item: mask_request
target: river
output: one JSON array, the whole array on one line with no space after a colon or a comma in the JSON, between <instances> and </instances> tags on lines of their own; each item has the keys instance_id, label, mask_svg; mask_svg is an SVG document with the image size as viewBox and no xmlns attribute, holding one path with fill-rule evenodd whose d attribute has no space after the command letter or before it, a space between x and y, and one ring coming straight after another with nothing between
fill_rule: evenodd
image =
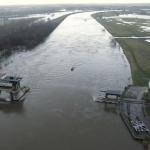
<instances>
[{"instance_id":1,"label":"river","mask_svg":"<svg viewBox=\"0 0 150 150\"><path fill-rule=\"evenodd\" d=\"M3 71L9 74L22 76L24 79L23 84L30 86L31 91L23 105L0 106L0 117L1 121L0 126L0 149L3 150L51 150L96 150L100 149L105 150L142 150L143 148L141 144L133 140L121 119L115 106L102 104L94 102L94 100L99 94L99 90L112 89L123 89L127 84L132 83L131 77L130 66L120 46L116 43L112 42L112 36L98 23L89 15L92 13L82 13L69 16L46 40L45 42L31 51L16 53L1 63Z\"/></svg>"}]
</instances>

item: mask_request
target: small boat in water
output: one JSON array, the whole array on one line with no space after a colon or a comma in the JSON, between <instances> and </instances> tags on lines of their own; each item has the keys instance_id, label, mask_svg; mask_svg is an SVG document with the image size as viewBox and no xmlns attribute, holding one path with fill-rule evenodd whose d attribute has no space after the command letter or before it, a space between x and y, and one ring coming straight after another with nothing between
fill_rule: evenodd
<instances>
[{"instance_id":1,"label":"small boat in water","mask_svg":"<svg viewBox=\"0 0 150 150\"><path fill-rule=\"evenodd\" d=\"M0 79L0 104L5 104L18 103L23 102L27 94L30 90L30 88L25 86L21 86L20 83L22 79L21 77L13 76L7 76L3 75Z\"/></svg>"}]
</instances>

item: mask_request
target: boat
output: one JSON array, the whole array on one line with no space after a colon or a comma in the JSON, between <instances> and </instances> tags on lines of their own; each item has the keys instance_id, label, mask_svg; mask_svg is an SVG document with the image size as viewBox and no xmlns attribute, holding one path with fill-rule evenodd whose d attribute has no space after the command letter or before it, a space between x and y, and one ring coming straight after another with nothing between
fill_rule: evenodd
<instances>
[{"instance_id":1,"label":"boat","mask_svg":"<svg viewBox=\"0 0 150 150\"><path fill-rule=\"evenodd\" d=\"M27 95L28 92L29 94L30 88L25 86L21 86L20 81L21 83L22 77L12 76L8 76L4 75L0 77L0 104L6 104L19 103L24 101L24 100Z\"/></svg>"}]
</instances>

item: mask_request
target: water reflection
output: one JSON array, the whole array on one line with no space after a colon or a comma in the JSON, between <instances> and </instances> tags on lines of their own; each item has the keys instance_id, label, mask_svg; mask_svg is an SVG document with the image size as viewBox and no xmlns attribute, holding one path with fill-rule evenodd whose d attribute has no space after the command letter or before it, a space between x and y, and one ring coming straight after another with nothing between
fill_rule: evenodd
<instances>
[{"instance_id":1,"label":"water reflection","mask_svg":"<svg viewBox=\"0 0 150 150\"><path fill-rule=\"evenodd\" d=\"M109 113L112 113L117 115L119 112L119 108L117 104L104 104L104 110Z\"/></svg>"},{"instance_id":2,"label":"water reflection","mask_svg":"<svg viewBox=\"0 0 150 150\"><path fill-rule=\"evenodd\" d=\"M14 113L21 114L19 113L23 114L25 111L24 104L22 103L11 103L9 104L0 104L0 112L7 113L5 114Z\"/></svg>"},{"instance_id":3,"label":"water reflection","mask_svg":"<svg viewBox=\"0 0 150 150\"><path fill-rule=\"evenodd\" d=\"M26 49L26 50L21 48L17 50L4 50L0 52L0 61L1 65L0 63L1 66L2 64L3 63L4 67L5 67L11 63L13 63L13 60L10 60L9 57L16 54L21 53L23 53L28 51L30 51ZM2 62L4 62L6 63L4 63Z\"/></svg>"}]
</instances>

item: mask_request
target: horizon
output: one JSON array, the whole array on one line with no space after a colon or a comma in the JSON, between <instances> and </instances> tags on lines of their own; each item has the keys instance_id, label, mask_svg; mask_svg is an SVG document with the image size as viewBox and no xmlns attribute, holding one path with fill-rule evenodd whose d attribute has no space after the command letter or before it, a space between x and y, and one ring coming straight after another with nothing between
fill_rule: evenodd
<instances>
[{"instance_id":1,"label":"horizon","mask_svg":"<svg viewBox=\"0 0 150 150\"><path fill-rule=\"evenodd\" d=\"M102 5L114 5L123 4L127 5L136 4L150 4L150 1L148 0L132 0L132 2L129 0L101 0L99 3L99 0L72 0L69 2L66 0L55 0L57 1L49 0L35 0L34 2L29 0L21 0L23 1L15 0L6 0L4 1L0 0L0 6L15 5L65 5L63 4L68 5L73 4L71 5L81 4L86 5L84 4L91 5L89 4Z\"/></svg>"}]
</instances>

